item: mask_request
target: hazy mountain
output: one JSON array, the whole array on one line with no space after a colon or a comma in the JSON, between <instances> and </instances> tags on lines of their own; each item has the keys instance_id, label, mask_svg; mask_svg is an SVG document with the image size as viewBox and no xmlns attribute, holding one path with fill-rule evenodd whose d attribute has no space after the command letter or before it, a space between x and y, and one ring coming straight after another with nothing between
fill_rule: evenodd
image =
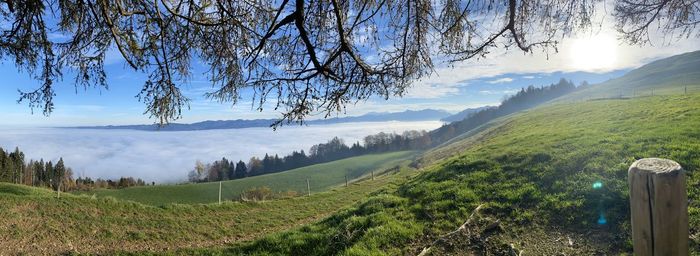
<instances>
[{"instance_id":1,"label":"hazy mountain","mask_svg":"<svg viewBox=\"0 0 700 256\"><path fill-rule=\"evenodd\" d=\"M468 117L477 112L488 108L492 108L492 106L485 106L481 107L473 108L468 108L456 114L445 117L440 120L446 122L451 122L460 121Z\"/></svg>"},{"instance_id":2,"label":"hazy mountain","mask_svg":"<svg viewBox=\"0 0 700 256\"><path fill-rule=\"evenodd\" d=\"M336 123L359 122L373 122L396 121L429 121L440 120L450 115L450 113L443 110L426 109L417 111L409 110L401 112L395 112L391 113L387 112L380 112L382 113L373 112L360 116L333 118L309 121L310 124L329 124Z\"/></svg>"},{"instance_id":3,"label":"hazy mountain","mask_svg":"<svg viewBox=\"0 0 700 256\"><path fill-rule=\"evenodd\" d=\"M257 119L249 120L239 119L237 120L211 120L189 124L175 123L168 124L167 126L161 127L155 124L141 125L119 125L97 126L90 126L70 127L70 128L93 129L123 129L153 131L185 131L202 130L225 129L236 129L256 127L267 127L277 120L273 119ZM415 111L409 110L401 112L384 112L380 113L374 112L359 116L343 117L313 120L306 121L307 124L331 124L357 122L374 122L397 121L436 121L451 115L450 113L442 110L425 109Z\"/></svg>"}]
</instances>

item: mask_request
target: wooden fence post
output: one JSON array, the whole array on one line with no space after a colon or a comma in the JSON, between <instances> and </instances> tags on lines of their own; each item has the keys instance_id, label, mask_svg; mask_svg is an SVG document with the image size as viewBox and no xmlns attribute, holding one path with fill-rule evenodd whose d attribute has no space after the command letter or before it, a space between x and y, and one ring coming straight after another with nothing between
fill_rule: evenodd
<instances>
[{"instance_id":1,"label":"wooden fence post","mask_svg":"<svg viewBox=\"0 0 700 256\"><path fill-rule=\"evenodd\" d=\"M310 185L309 179L307 177L306 182L307 182L307 186L308 196L311 196Z\"/></svg>"},{"instance_id":2,"label":"wooden fence post","mask_svg":"<svg viewBox=\"0 0 700 256\"><path fill-rule=\"evenodd\" d=\"M218 202L220 204L221 204L222 188L222 181L220 181L219 184Z\"/></svg>"},{"instance_id":3,"label":"wooden fence post","mask_svg":"<svg viewBox=\"0 0 700 256\"><path fill-rule=\"evenodd\" d=\"M684 170L679 164L671 160L655 158L646 158L635 161L629 168L628 175L630 194L631 223L634 254L640 256L683 255L689 255L689 246L688 207L687 194Z\"/></svg>"},{"instance_id":4,"label":"wooden fence post","mask_svg":"<svg viewBox=\"0 0 700 256\"><path fill-rule=\"evenodd\" d=\"M345 177L345 187L348 187L348 179L346 174Z\"/></svg>"},{"instance_id":5,"label":"wooden fence post","mask_svg":"<svg viewBox=\"0 0 700 256\"><path fill-rule=\"evenodd\" d=\"M374 180L374 170L372 170L371 173L371 179Z\"/></svg>"}]
</instances>

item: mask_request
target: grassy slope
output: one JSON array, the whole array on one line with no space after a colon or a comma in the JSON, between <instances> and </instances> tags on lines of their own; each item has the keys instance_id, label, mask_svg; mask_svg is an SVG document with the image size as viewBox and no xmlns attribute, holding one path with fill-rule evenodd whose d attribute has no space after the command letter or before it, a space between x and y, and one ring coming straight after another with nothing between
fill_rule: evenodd
<instances>
[{"instance_id":1,"label":"grassy slope","mask_svg":"<svg viewBox=\"0 0 700 256\"><path fill-rule=\"evenodd\" d=\"M380 171L395 166L397 163L413 156L415 152L404 151L398 152L360 156L336 161L304 167L283 172L246 178L238 180L226 181L222 183L222 199L227 200L237 200L243 191L256 187L266 186L276 191L296 191L305 194L307 189L306 179L309 179L312 192L324 191L345 181L345 174L351 180L356 179L373 170ZM193 184L148 186L114 190L107 189L85 192L90 195L94 194L98 197L110 196L119 199L130 200L152 205L166 205L172 203L188 204L217 202L219 182Z\"/></svg>"},{"instance_id":2,"label":"grassy slope","mask_svg":"<svg viewBox=\"0 0 700 256\"><path fill-rule=\"evenodd\" d=\"M696 51L670 57L652 62L637 69L631 71L622 77L591 86L591 88L573 93L569 95L562 97L562 100L574 100L587 99L606 98L623 96L627 97L644 96L650 96L652 92L656 95L664 94L666 95L679 94L684 93L687 86L688 92L700 92L700 84L696 81L700 81L700 51Z\"/></svg>"},{"instance_id":3,"label":"grassy slope","mask_svg":"<svg viewBox=\"0 0 700 256\"><path fill-rule=\"evenodd\" d=\"M38 255L42 254L87 253L112 254L123 250L132 252L161 251L177 248L200 247L217 247L232 243L255 239L267 234L281 231L319 220L372 194L383 188L393 187L416 175L415 171L405 168L399 171L377 176L375 180L363 180L346 187L339 187L307 197L252 203L226 202L222 205L212 204L183 205L179 204L157 207L109 198L99 199L83 195L62 194L60 199L55 198L55 193L48 190L10 184L0 183L0 255Z\"/></svg>"},{"instance_id":4,"label":"grassy slope","mask_svg":"<svg viewBox=\"0 0 700 256\"><path fill-rule=\"evenodd\" d=\"M633 70L621 77L602 83L593 85L588 88L579 90L554 100L552 102L578 102L596 99L605 99L625 97L632 97L651 96L652 88L655 95L678 95L686 92L691 93L700 92L700 84L696 82L700 80L700 51L696 51L678 55L652 62L637 69ZM421 164L428 164L454 155L460 152L460 149L466 148L473 143L480 140L485 133L483 131L497 127L510 118L511 114L494 120L465 133L429 151L420 157Z\"/></svg>"},{"instance_id":5,"label":"grassy slope","mask_svg":"<svg viewBox=\"0 0 700 256\"><path fill-rule=\"evenodd\" d=\"M500 219L504 230L478 245L468 244L461 247L439 244L434 249L435 256L470 248L471 252L488 249L493 254L506 254L509 244L532 255L551 255L561 252L568 254L611 254L630 251L627 182L627 168L636 159L644 157L661 157L677 160L688 172L689 204L693 253L700 253L700 176L696 172L700 165L700 94L689 95L642 97L624 100L599 100L567 104L548 105L514 115L479 134L479 139L460 149L458 155L427 168L426 172L395 190L370 197L354 208L340 212L321 222L299 229L269 236L257 241L229 248L212 250L177 251L184 254L199 253L261 254L312 255L342 254L347 255L415 254L441 234L456 229L479 204L486 203L486 210L482 211L487 218ZM604 184L601 189L593 189L595 181ZM570 247L566 242L570 237L575 245ZM606 220L606 224L599 224L602 215Z\"/></svg>"}]
</instances>

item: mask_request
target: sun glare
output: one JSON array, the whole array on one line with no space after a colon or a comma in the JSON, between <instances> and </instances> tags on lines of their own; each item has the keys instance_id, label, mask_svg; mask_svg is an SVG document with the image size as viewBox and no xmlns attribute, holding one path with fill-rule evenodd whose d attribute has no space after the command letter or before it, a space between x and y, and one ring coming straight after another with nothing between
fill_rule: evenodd
<instances>
[{"instance_id":1,"label":"sun glare","mask_svg":"<svg viewBox=\"0 0 700 256\"><path fill-rule=\"evenodd\" d=\"M617 55L617 46L616 39L612 36L600 34L592 37L574 39L570 51L570 55L572 60L571 64L573 68L580 70L589 71L603 70L613 68L616 63Z\"/></svg>"}]
</instances>

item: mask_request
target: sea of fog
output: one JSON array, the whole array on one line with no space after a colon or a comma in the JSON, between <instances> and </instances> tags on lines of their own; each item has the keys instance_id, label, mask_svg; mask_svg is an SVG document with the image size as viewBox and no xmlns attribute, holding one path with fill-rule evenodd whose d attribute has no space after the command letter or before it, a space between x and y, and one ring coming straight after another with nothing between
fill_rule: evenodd
<instances>
[{"instance_id":1,"label":"sea of fog","mask_svg":"<svg viewBox=\"0 0 700 256\"><path fill-rule=\"evenodd\" d=\"M325 142L336 136L345 140L347 145L361 140L365 136L381 132L401 132L409 130L432 130L443 124L437 120L425 122L384 122L350 123L308 126L284 126L275 131L270 128L256 128L217 130L162 132L127 130L105 130L54 128L0 128L0 147L12 150L17 146L25 153L27 158L57 161L59 157L63 157L66 165L72 168L75 176L86 176L94 178L118 178L124 176L138 177L148 181L172 183L184 180L188 171L192 169L196 160L209 162L225 157L230 160L246 160L253 156L263 157L265 153L285 155L295 150L308 150L312 145Z\"/></svg>"}]
</instances>

